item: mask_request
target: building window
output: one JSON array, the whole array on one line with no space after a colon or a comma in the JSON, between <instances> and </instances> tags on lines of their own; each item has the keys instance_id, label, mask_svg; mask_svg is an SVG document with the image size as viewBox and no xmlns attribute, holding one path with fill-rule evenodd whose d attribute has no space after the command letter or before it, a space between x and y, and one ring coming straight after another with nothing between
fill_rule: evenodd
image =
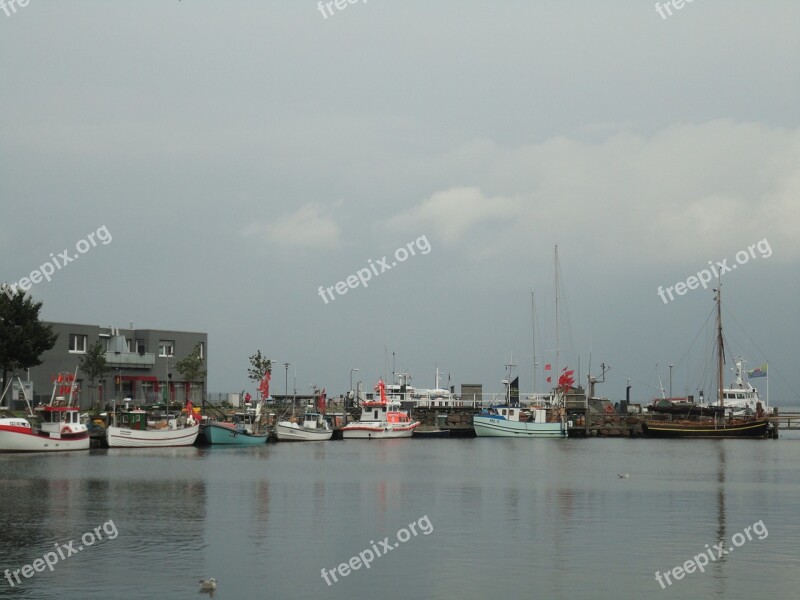
<instances>
[{"instance_id":1,"label":"building window","mask_svg":"<svg viewBox=\"0 0 800 600\"><path fill-rule=\"evenodd\" d=\"M136 339L136 352L141 355L141 354L145 354L145 340L143 339Z\"/></svg>"},{"instance_id":2,"label":"building window","mask_svg":"<svg viewBox=\"0 0 800 600\"><path fill-rule=\"evenodd\" d=\"M159 357L172 357L174 354L174 340L159 340Z\"/></svg>"},{"instance_id":3,"label":"building window","mask_svg":"<svg viewBox=\"0 0 800 600\"><path fill-rule=\"evenodd\" d=\"M200 359L204 359L204 342L200 342L199 345L199 357Z\"/></svg>"},{"instance_id":4,"label":"building window","mask_svg":"<svg viewBox=\"0 0 800 600\"><path fill-rule=\"evenodd\" d=\"M69 353L86 353L87 341L87 335L73 334L69 334Z\"/></svg>"}]
</instances>

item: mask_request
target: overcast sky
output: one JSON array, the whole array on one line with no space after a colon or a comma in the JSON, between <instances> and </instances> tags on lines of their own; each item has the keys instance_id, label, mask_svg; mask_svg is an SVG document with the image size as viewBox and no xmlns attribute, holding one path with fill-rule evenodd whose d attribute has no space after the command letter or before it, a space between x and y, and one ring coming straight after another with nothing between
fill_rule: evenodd
<instances>
[{"instance_id":1,"label":"overcast sky","mask_svg":"<svg viewBox=\"0 0 800 600\"><path fill-rule=\"evenodd\" d=\"M621 399L631 377L634 400L649 401L673 362L675 395L696 391L707 360L708 317L714 294L700 287L664 303L657 290L677 283L766 239L748 260L723 277L724 319L732 356L743 354L751 368L769 359L771 402L798 402L800 257L800 3L789 1L695 0L663 19L650 1L504 0L496 2L373 0L320 10L315 1L33 1L0 20L0 281L15 282L104 225L113 241L98 244L30 290L47 320L209 332L209 391L238 391L247 385L248 357L257 350L290 366L289 387L296 367L298 393L316 384L335 394L347 391L351 367L370 388L387 369L411 370L416 387L432 387L436 364L455 384L478 383L497 392L512 351L524 392L531 387L531 290L537 297L537 362L555 362L553 248L558 244L569 322L562 321L560 364L585 369L612 365L601 395ZM397 265L331 300L317 294L386 257ZM394 251L424 236L430 250L397 263ZM282 367L273 384L283 389Z\"/></svg>"}]
</instances>

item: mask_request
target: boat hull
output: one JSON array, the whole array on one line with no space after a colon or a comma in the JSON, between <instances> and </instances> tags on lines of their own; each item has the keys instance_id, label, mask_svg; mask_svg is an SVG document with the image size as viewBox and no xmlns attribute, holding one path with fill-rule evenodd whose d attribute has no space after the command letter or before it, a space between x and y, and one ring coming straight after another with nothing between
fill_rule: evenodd
<instances>
[{"instance_id":1,"label":"boat hull","mask_svg":"<svg viewBox=\"0 0 800 600\"><path fill-rule=\"evenodd\" d=\"M203 428L203 436L206 442L213 445L233 445L237 446L250 445L262 445L267 443L268 433L258 434L251 434L239 431L233 428L222 425L210 424L206 424Z\"/></svg>"},{"instance_id":2,"label":"boat hull","mask_svg":"<svg viewBox=\"0 0 800 600\"><path fill-rule=\"evenodd\" d=\"M82 450L88 450L90 446L90 440L88 431L81 435L73 437L52 437L46 434L11 431L0 428L0 452L52 452Z\"/></svg>"},{"instance_id":3,"label":"boat hull","mask_svg":"<svg viewBox=\"0 0 800 600\"><path fill-rule=\"evenodd\" d=\"M568 426L559 422L553 423L541 423L513 421L491 417L475 415L473 419L473 425L477 437L512 437L535 438L566 438L568 434Z\"/></svg>"},{"instance_id":4,"label":"boat hull","mask_svg":"<svg viewBox=\"0 0 800 600\"><path fill-rule=\"evenodd\" d=\"M107 443L110 448L118 447L137 448L166 447L189 446L195 442L199 432L199 424L176 429L152 430L134 430L113 426L107 427Z\"/></svg>"},{"instance_id":5,"label":"boat hull","mask_svg":"<svg viewBox=\"0 0 800 600\"><path fill-rule=\"evenodd\" d=\"M437 429L433 430L429 429L422 429L418 428L414 430L412 437L417 438L449 438L450 434L450 430L445 430Z\"/></svg>"},{"instance_id":6,"label":"boat hull","mask_svg":"<svg viewBox=\"0 0 800 600\"><path fill-rule=\"evenodd\" d=\"M642 428L644 435L651 438L671 438L722 439L736 438L753 439L761 439L766 438L769 422L766 418L747 422L721 425L710 422L702 422L692 423L683 422L677 423L671 422L643 421Z\"/></svg>"},{"instance_id":7,"label":"boat hull","mask_svg":"<svg viewBox=\"0 0 800 600\"><path fill-rule=\"evenodd\" d=\"M348 425L342 428L343 439L386 439L411 438L415 429L419 423L412 423L401 427L394 427L390 424L385 426Z\"/></svg>"},{"instance_id":8,"label":"boat hull","mask_svg":"<svg viewBox=\"0 0 800 600\"><path fill-rule=\"evenodd\" d=\"M325 441L330 440L333 434L333 430L317 429L309 429L297 426L297 424L278 422L275 427L274 431L276 436L279 441Z\"/></svg>"}]
</instances>

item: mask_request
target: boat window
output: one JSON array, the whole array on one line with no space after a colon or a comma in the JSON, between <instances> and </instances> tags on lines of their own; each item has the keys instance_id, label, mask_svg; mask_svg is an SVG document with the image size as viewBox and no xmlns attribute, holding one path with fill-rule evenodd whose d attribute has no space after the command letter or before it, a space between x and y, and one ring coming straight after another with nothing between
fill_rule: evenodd
<instances>
[{"instance_id":1,"label":"boat window","mask_svg":"<svg viewBox=\"0 0 800 600\"><path fill-rule=\"evenodd\" d=\"M376 410L378 409L374 410L374 419L378 420L378 410Z\"/></svg>"},{"instance_id":2,"label":"boat window","mask_svg":"<svg viewBox=\"0 0 800 600\"><path fill-rule=\"evenodd\" d=\"M502 415L505 415L503 416L507 415L507 413L506 409L502 409Z\"/></svg>"}]
</instances>

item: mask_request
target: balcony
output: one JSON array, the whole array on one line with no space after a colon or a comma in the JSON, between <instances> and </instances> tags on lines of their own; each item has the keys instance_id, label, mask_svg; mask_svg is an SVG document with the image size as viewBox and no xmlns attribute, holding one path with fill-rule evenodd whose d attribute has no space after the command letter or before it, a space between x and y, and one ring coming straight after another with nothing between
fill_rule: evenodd
<instances>
[{"instance_id":1,"label":"balcony","mask_svg":"<svg viewBox=\"0 0 800 600\"><path fill-rule=\"evenodd\" d=\"M144 369L152 368L155 363L155 353L118 352L110 351L105 353L105 357L107 366L113 368Z\"/></svg>"}]
</instances>

